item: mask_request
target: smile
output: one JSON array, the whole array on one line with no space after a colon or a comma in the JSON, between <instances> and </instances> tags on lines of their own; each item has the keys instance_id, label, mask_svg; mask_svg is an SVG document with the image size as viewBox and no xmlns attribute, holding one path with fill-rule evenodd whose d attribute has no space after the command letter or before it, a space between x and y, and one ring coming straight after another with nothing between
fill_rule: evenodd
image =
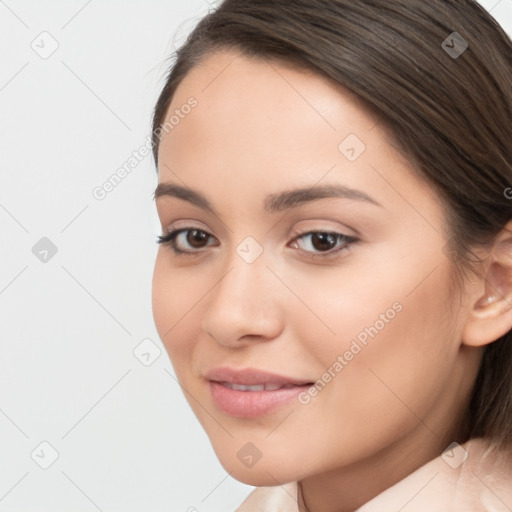
<instances>
[{"instance_id":1,"label":"smile","mask_svg":"<svg viewBox=\"0 0 512 512\"><path fill-rule=\"evenodd\" d=\"M272 383L264 384L253 385L243 384L238 384L227 382L221 382L222 385L228 388L238 391L274 391L280 389L297 387L293 384L286 384L282 385L278 384L270 384Z\"/></svg>"},{"instance_id":2,"label":"smile","mask_svg":"<svg viewBox=\"0 0 512 512\"><path fill-rule=\"evenodd\" d=\"M254 419L283 408L288 407L292 404L297 405L298 396L309 389L312 384L254 384L250 385L234 383L210 381L209 386L210 395L217 409L223 413L236 418Z\"/></svg>"}]
</instances>

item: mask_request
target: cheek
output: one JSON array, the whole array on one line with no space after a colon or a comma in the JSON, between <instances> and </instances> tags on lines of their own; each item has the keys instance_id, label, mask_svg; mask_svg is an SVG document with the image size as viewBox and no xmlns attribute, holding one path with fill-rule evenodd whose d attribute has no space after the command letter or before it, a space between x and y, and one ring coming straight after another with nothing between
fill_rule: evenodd
<instances>
[{"instance_id":1,"label":"cheek","mask_svg":"<svg viewBox=\"0 0 512 512\"><path fill-rule=\"evenodd\" d=\"M387 425L391 429L396 428L396 422L404 421L413 424L416 420L407 408L412 409L421 417L441 394L457 357L457 333L453 332L448 313L449 297L446 285L448 275L445 269L439 267L430 277L415 288L414 284L418 271L389 272L386 280L377 281L371 294L366 294L362 288L355 288L349 297L343 297L336 302L340 306L334 311L332 305L333 298L326 300L324 306L331 308L325 318L332 323L337 334L330 343L323 343L325 354L321 359L325 371L331 369L331 391L325 393L326 405L336 411L347 427L352 420L346 417L346 411L355 412L353 428L360 428L368 419L370 425L374 424L370 419L385 425L384 418L391 418ZM399 279L400 274L408 285ZM339 403L345 405L340 410ZM326 381L330 376L324 374Z\"/></svg>"},{"instance_id":2,"label":"cheek","mask_svg":"<svg viewBox=\"0 0 512 512\"><path fill-rule=\"evenodd\" d=\"M359 262L346 267L318 269L314 272L286 276L287 282L294 283L294 292L297 298L291 297L286 306L288 326L295 330L295 338L307 346L308 354L313 355L318 363L318 369L329 367L337 356L350 349L355 339L363 348L369 341L385 332L398 316L403 315L403 285L400 276L377 266Z\"/></svg>"},{"instance_id":3,"label":"cheek","mask_svg":"<svg viewBox=\"0 0 512 512\"><path fill-rule=\"evenodd\" d=\"M360 279L347 279L338 287L319 280L299 281L304 290L309 289L308 304L335 333L330 333L320 320L305 312L303 308L296 307L297 332L301 331L300 339L307 347L317 373L318 390L315 396L305 397L299 409L306 428L323 434L308 439L307 454L330 452L328 464L337 465L341 459L349 460L361 457L361 443L344 443L345 440L364 439L368 455L394 440L398 433L408 432L442 400L457 356L457 345L452 337L447 311L450 298L446 289L448 274L441 266L418 287L413 286L434 266L387 269L387 272L370 272Z\"/></svg>"},{"instance_id":4,"label":"cheek","mask_svg":"<svg viewBox=\"0 0 512 512\"><path fill-rule=\"evenodd\" d=\"M324 393L332 398L334 407L339 399L358 410L366 403L379 410L391 402L403 407L390 390L395 389L405 401L416 404L421 409L427 406L428 397L434 396L449 373L457 356L457 333L453 332L449 313L450 295L446 284L449 280L449 270L445 261L434 258L404 262L381 259L359 269L351 267L351 271L341 268L337 276L333 271L293 279L290 275L290 282L298 283L296 293L308 306L307 311L303 304L290 302L287 309L289 324L294 326L296 338L305 346L319 377L332 392ZM424 394L416 389L418 382L422 382Z\"/></svg>"},{"instance_id":5,"label":"cheek","mask_svg":"<svg viewBox=\"0 0 512 512\"><path fill-rule=\"evenodd\" d=\"M287 278L288 282L294 283L294 292L301 302L291 299L287 307L290 323L301 323L297 334L302 341L308 344L308 350L317 355L319 361L325 366L338 354L350 349L353 340L357 340L361 347L369 346L372 341L386 339L386 348L425 350L425 345L418 346L422 337L435 345L440 342L434 335L449 328L450 322L448 307L451 300L447 284L450 277L449 267L445 258L439 258L439 251L432 250L418 258L398 258L395 245L387 244L362 253L337 269L327 268L313 272L294 275L291 271Z\"/></svg>"},{"instance_id":6,"label":"cheek","mask_svg":"<svg viewBox=\"0 0 512 512\"><path fill-rule=\"evenodd\" d=\"M179 269L171 268L167 261L168 257L165 250L160 248L157 257L153 274L152 289L152 308L155 325L158 333L173 363L176 358L185 356L192 345L189 340L194 337L192 332L187 334L186 329L193 325L197 325L201 323L192 321L197 313L201 295L195 286L189 280L187 285L187 274Z\"/></svg>"}]
</instances>

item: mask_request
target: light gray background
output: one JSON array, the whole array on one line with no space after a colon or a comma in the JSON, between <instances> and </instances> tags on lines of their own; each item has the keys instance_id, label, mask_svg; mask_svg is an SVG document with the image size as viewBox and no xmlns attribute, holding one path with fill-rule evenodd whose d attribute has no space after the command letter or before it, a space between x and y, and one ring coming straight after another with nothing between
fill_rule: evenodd
<instances>
[{"instance_id":1,"label":"light gray background","mask_svg":"<svg viewBox=\"0 0 512 512\"><path fill-rule=\"evenodd\" d=\"M215 2L203 0L102 1L64 0L48 2L0 1L0 236L0 512L122 511L223 512L233 510L253 488L230 478L217 460L208 439L186 403L155 328L151 310L151 282L159 225L151 195L158 180L149 154L102 200L95 199L93 192L147 142L151 112L168 66L167 57ZM512 35L512 0L483 0L483 4ZM34 247L45 236L58 248L54 256L45 245Z\"/></svg>"}]
</instances>

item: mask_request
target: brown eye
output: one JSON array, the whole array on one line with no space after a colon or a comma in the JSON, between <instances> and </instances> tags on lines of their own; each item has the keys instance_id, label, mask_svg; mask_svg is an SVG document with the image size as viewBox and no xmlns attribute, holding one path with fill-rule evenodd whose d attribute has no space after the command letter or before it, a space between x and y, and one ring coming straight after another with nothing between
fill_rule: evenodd
<instances>
[{"instance_id":1,"label":"brown eye","mask_svg":"<svg viewBox=\"0 0 512 512\"><path fill-rule=\"evenodd\" d=\"M358 241L356 238L339 233L322 231L304 233L296 237L293 243L302 253L314 258L333 257L342 252L349 250L350 246Z\"/></svg>"},{"instance_id":2,"label":"brown eye","mask_svg":"<svg viewBox=\"0 0 512 512\"><path fill-rule=\"evenodd\" d=\"M195 228L181 228L159 236L157 242L165 246L169 246L177 254L192 254L201 252L200 250L210 245L218 245L218 241L210 234L202 230Z\"/></svg>"},{"instance_id":3,"label":"brown eye","mask_svg":"<svg viewBox=\"0 0 512 512\"><path fill-rule=\"evenodd\" d=\"M311 233L311 244L313 248L319 251L327 251L332 249L336 246L337 242L337 235L331 233L327 233L320 232L316 233Z\"/></svg>"},{"instance_id":4,"label":"brown eye","mask_svg":"<svg viewBox=\"0 0 512 512\"><path fill-rule=\"evenodd\" d=\"M186 240L190 247L196 248L196 249L205 247L208 242L209 236L206 232L199 230L195 229L193 230L189 230L185 233L187 233Z\"/></svg>"}]
</instances>

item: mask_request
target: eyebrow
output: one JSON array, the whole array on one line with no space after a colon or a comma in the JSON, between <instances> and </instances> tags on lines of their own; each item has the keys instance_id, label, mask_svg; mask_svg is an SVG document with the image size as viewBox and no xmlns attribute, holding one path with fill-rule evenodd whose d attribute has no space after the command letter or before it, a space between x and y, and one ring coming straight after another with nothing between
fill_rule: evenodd
<instances>
[{"instance_id":1,"label":"eyebrow","mask_svg":"<svg viewBox=\"0 0 512 512\"><path fill-rule=\"evenodd\" d=\"M317 200L327 198L342 198L365 202L381 207L382 205L364 192L341 185L337 184L328 184L306 188L298 188L268 195L264 202L265 211L269 213L274 213L294 208L306 203ZM188 202L216 214L215 210L205 196L198 192L190 188L176 184L166 183L160 183L156 188L154 194L154 199L165 196L178 198Z\"/></svg>"}]
</instances>

